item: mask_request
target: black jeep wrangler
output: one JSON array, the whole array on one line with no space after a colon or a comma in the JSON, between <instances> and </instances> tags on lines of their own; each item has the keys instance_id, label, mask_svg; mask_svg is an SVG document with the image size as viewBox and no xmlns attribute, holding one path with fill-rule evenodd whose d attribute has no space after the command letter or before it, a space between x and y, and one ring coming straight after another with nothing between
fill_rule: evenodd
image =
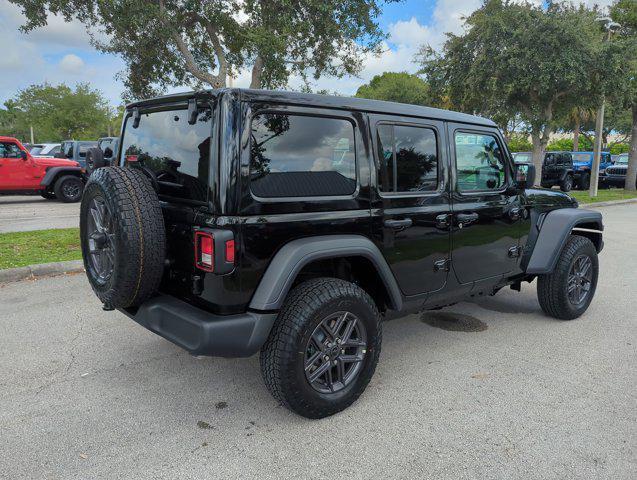
<instances>
[{"instance_id":1,"label":"black jeep wrangler","mask_svg":"<svg viewBox=\"0 0 637 480\"><path fill-rule=\"evenodd\" d=\"M563 192L569 192L574 187L574 177L573 158L571 152L553 151L546 152L543 160L541 178L541 187L550 188L557 184Z\"/></svg>"},{"instance_id":2,"label":"black jeep wrangler","mask_svg":"<svg viewBox=\"0 0 637 480\"><path fill-rule=\"evenodd\" d=\"M305 417L321 418L345 409L361 395L374 373L381 349L381 320L492 294L505 287L516 288L537 278L539 303L546 314L566 321L583 315L592 300L598 277L598 252L603 248L601 213L578 209L576 202L563 193L531 189L535 172L531 165L514 165L503 137L491 120L430 108L360 99L257 90L225 89L161 97L127 106L116 166L97 169L87 183L81 206L81 243L88 279L106 309L117 309L135 321L194 354L245 358L259 352L262 374L268 389L283 404Z\"/></svg>"}]
</instances>

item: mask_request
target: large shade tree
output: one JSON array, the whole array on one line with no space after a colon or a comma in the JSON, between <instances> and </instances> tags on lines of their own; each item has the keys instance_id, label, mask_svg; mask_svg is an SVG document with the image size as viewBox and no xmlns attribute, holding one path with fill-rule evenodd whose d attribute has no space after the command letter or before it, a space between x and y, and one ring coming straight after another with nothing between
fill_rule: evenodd
<instances>
[{"instance_id":1,"label":"large shade tree","mask_svg":"<svg viewBox=\"0 0 637 480\"><path fill-rule=\"evenodd\" d=\"M33 85L18 92L15 96L4 103L4 109L0 108L0 135L15 136L23 140L30 139L30 129L33 127L36 142L58 142L66 139L93 140L116 130L114 125L121 122L121 113L111 108L100 91L96 90L85 84L78 84L75 89L63 84L57 86L44 84Z\"/></svg>"},{"instance_id":2,"label":"large shade tree","mask_svg":"<svg viewBox=\"0 0 637 480\"><path fill-rule=\"evenodd\" d=\"M397 102L409 104L422 105L431 105L429 85L418 76L404 72L386 72L381 75L376 75L370 82L359 87L356 93L356 97Z\"/></svg>"},{"instance_id":3,"label":"large shade tree","mask_svg":"<svg viewBox=\"0 0 637 480\"><path fill-rule=\"evenodd\" d=\"M251 88L284 86L291 75L319 77L323 75L340 76L360 72L365 53L379 51L384 34L376 21L383 4L399 0L91 0L9 0L21 7L27 19L22 29L27 32L46 24L49 14L60 14L68 21L79 21L85 24L99 50L120 55L126 63L126 70L121 75L132 97L147 97L172 85L211 86L216 88L226 86L227 75L235 75L244 68L251 68Z\"/></svg>"},{"instance_id":4,"label":"large shade tree","mask_svg":"<svg viewBox=\"0 0 637 480\"><path fill-rule=\"evenodd\" d=\"M465 32L460 35L449 35L440 54L426 47L421 52L422 72L434 91L447 100L453 108L490 117L502 124L519 118L530 132L533 145L533 157L538 173L551 133L555 130L557 113L576 106L582 97L594 102L601 93L592 73L598 70L602 47L600 26L595 20L597 11L551 1L545 6L501 0L488 0L466 19Z\"/></svg>"}]
</instances>

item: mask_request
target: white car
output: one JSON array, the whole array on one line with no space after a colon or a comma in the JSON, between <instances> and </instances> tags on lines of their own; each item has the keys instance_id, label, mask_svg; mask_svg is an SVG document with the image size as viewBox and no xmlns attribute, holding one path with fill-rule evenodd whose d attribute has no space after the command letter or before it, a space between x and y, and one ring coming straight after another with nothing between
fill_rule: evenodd
<instances>
[{"instance_id":1,"label":"white car","mask_svg":"<svg viewBox=\"0 0 637 480\"><path fill-rule=\"evenodd\" d=\"M30 152L32 156L39 157L53 157L61 151L61 143L44 143L42 144L36 144L31 147Z\"/></svg>"}]
</instances>

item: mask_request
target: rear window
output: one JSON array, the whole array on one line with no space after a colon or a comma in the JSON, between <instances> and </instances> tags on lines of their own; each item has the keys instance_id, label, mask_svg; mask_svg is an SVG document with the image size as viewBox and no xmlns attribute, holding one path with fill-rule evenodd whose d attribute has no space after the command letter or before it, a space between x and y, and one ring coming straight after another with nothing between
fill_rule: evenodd
<instances>
[{"instance_id":1,"label":"rear window","mask_svg":"<svg viewBox=\"0 0 637 480\"><path fill-rule=\"evenodd\" d=\"M201 110L194 125L188 124L188 114L186 109L142 113L138 128L133 128L133 120L131 116L127 120L122 142L122 150L126 164L130 165L134 163L149 169L155 174L161 195L173 198L199 202L205 202L207 198L212 122L211 109Z\"/></svg>"},{"instance_id":2,"label":"rear window","mask_svg":"<svg viewBox=\"0 0 637 480\"><path fill-rule=\"evenodd\" d=\"M573 161L576 162L588 162L592 160L592 155L587 153L577 153L573 154Z\"/></svg>"},{"instance_id":3,"label":"rear window","mask_svg":"<svg viewBox=\"0 0 637 480\"><path fill-rule=\"evenodd\" d=\"M514 154L513 154L515 163L516 162L528 162L532 160L532 158L531 154L525 153L516 153Z\"/></svg>"},{"instance_id":4,"label":"rear window","mask_svg":"<svg viewBox=\"0 0 637 480\"><path fill-rule=\"evenodd\" d=\"M256 115L252 120L251 133L251 162L250 171L252 192L259 197L271 198L350 195L356 190L356 171L354 137L354 126L350 121L343 119L272 113Z\"/></svg>"}]
</instances>

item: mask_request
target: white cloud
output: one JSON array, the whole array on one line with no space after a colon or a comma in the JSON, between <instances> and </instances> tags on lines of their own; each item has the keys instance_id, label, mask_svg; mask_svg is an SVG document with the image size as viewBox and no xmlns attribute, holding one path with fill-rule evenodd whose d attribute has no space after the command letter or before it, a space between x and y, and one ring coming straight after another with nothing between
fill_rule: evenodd
<instances>
[{"instance_id":1,"label":"white cloud","mask_svg":"<svg viewBox=\"0 0 637 480\"><path fill-rule=\"evenodd\" d=\"M78 56L74 54L68 54L63 57L59 63L60 68L66 73L72 75L76 76L82 73L85 67L84 61Z\"/></svg>"}]
</instances>

